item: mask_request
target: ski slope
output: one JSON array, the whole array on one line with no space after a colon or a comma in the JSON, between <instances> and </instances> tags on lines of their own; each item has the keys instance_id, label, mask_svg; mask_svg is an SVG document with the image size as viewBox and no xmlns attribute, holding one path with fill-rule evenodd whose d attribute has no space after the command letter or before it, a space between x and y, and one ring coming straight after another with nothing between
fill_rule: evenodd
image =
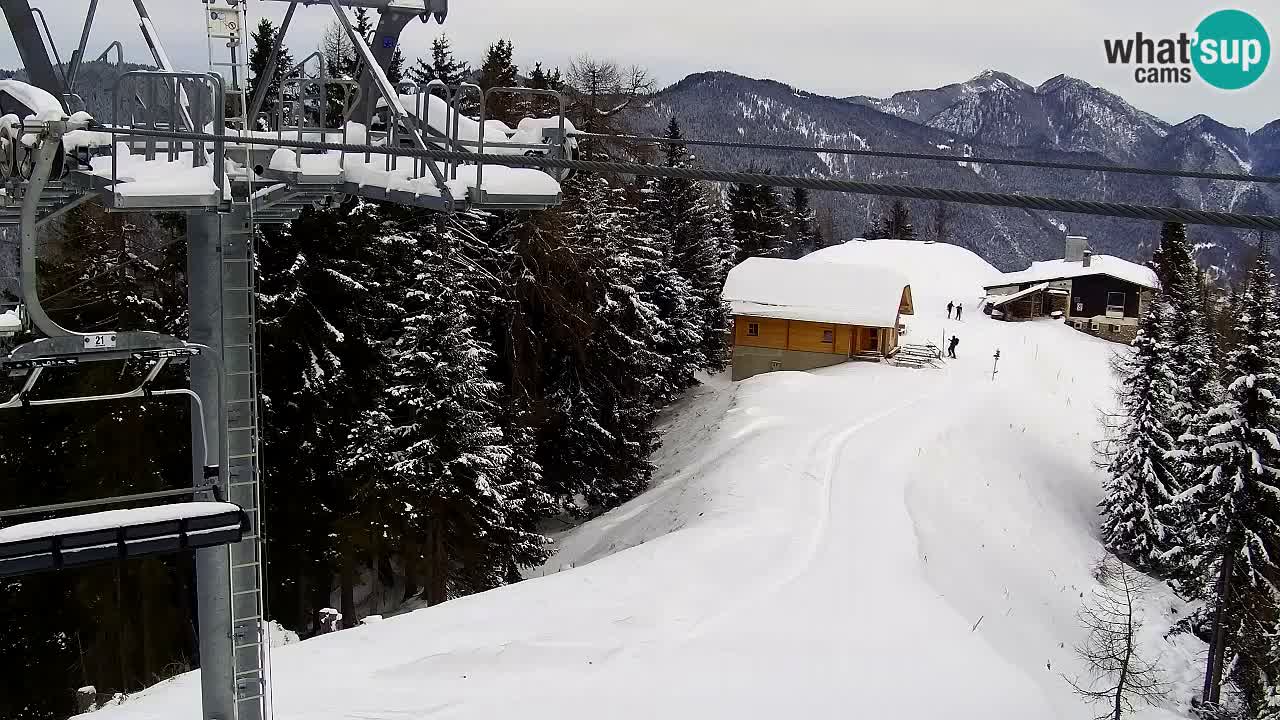
<instances>
[{"instance_id":1,"label":"ski slope","mask_svg":"<svg viewBox=\"0 0 1280 720\"><path fill-rule=\"evenodd\" d=\"M1071 647L1083 639L1074 616L1094 584L1089 571L1102 551L1095 536L1101 473L1092 464L1099 410L1113 402L1109 357L1121 348L1052 322L1000 323L979 313L980 286L996 271L969 252L950 246L875 240L822 251L829 259L892 265L909 277L916 301L906 341L960 336L959 357L938 371L855 363L808 373L775 373L736 383L713 377L664 418L656 486L643 496L557 539L557 554L524 583L277 649L273 661L276 720L556 719L860 717L905 720L1020 718L1087 720L1098 713L1073 696L1062 676L1081 672ZM1143 648L1163 657L1174 692L1168 707L1143 710L1143 718L1176 718L1195 685L1200 646L1184 638L1169 643L1160 636L1183 608L1165 592L1150 597ZM94 720L167 720L198 717L198 676L189 673L94 714ZM947 321L945 304L954 299L970 309L963 322ZM999 349L999 374L992 380L993 355Z\"/></svg>"}]
</instances>

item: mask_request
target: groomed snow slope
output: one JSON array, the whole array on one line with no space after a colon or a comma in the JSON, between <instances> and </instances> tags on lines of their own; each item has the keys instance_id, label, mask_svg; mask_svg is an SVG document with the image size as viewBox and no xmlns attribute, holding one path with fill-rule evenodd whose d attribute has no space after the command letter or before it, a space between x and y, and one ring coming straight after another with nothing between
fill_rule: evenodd
<instances>
[{"instance_id":1,"label":"groomed snow slope","mask_svg":"<svg viewBox=\"0 0 1280 720\"><path fill-rule=\"evenodd\" d=\"M891 718L895 720L1088 719L1097 714L1071 694L1061 675L1079 672L1071 647L1082 639L1073 615L1093 585L1089 569L1101 551L1094 535L1101 474L1091 463L1098 408L1111 403L1109 357L1118 348L1055 323L1000 323L972 310L961 324L945 320L946 300L977 298L990 266L949 246L860 243L861 249L910 276L918 309L908 337L960 336L959 359L936 371L856 363L809 373L776 373L733 384L716 377L667 417L657 483L649 493L561 538L542 578L278 649L274 656L276 720L540 719L655 718ZM94 720L197 718L198 678L189 673L94 715ZM1193 687L1196 645L1161 641L1174 601L1153 596L1144 647L1164 655L1177 689ZM1143 712L1149 718L1171 717L1173 706ZM991 379L992 354L1002 352L999 377Z\"/></svg>"}]
</instances>

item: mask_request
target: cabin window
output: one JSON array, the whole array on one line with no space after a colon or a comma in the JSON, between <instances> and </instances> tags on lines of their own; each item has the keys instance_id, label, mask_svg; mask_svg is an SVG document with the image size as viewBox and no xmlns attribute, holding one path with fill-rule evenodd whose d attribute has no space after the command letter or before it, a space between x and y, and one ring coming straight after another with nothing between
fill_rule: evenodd
<instances>
[{"instance_id":1,"label":"cabin window","mask_svg":"<svg viewBox=\"0 0 1280 720\"><path fill-rule=\"evenodd\" d=\"M751 337L758 337L760 333L760 328L759 323L748 323L747 330L747 335Z\"/></svg>"},{"instance_id":2,"label":"cabin window","mask_svg":"<svg viewBox=\"0 0 1280 720\"><path fill-rule=\"evenodd\" d=\"M1099 331L1100 327L1098 323L1096 322L1092 322L1091 321L1090 326L1091 331L1095 332Z\"/></svg>"},{"instance_id":3,"label":"cabin window","mask_svg":"<svg viewBox=\"0 0 1280 720\"><path fill-rule=\"evenodd\" d=\"M1121 326L1117 324L1112 324L1110 327L1112 333L1117 333L1117 334L1121 332Z\"/></svg>"},{"instance_id":4,"label":"cabin window","mask_svg":"<svg viewBox=\"0 0 1280 720\"><path fill-rule=\"evenodd\" d=\"M834 344L834 330L824 330L823 333L822 342L825 344Z\"/></svg>"},{"instance_id":5,"label":"cabin window","mask_svg":"<svg viewBox=\"0 0 1280 720\"><path fill-rule=\"evenodd\" d=\"M1106 315L1109 317L1124 317L1125 303L1125 293L1121 292L1108 292Z\"/></svg>"}]
</instances>

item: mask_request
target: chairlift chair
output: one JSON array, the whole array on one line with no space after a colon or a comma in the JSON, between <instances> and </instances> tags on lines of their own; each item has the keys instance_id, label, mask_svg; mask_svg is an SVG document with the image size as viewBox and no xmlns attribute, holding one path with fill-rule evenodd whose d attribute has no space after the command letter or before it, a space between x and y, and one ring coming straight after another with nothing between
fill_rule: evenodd
<instances>
[{"instance_id":1,"label":"chairlift chair","mask_svg":"<svg viewBox=\"0 0 1280 720\"><path fill-rule=\"evenodd\" d=\"M12 334L23 329L27 317L46 337L27 342L0 356L0 372L20 380L20 388L7 399L0 395L0 410L170 396L187 396L200 405L215 398L201 398L189 389L156 389L153 384L166 366L200 355L206 349L174 337L152 332L77 333L63 328L47 315L36 290L36 232L29 222L52 171L54 159L50 143L62 144L56 133L35 142L33 171L26 189L22 235L20 283L23 301L0 314L0 331ZM221 468L210 464L210 447L203 448L204 485L191 489L0 511L0 519L95 508L161 497L212 495L212 501L94 512L0 527L0 577L240 542L248 523L246 511L217 497ZM33 392L47 370L108 361L143 363L142 380L130 390L94 396L41 398Z\"/></svg>"}]
</instances>

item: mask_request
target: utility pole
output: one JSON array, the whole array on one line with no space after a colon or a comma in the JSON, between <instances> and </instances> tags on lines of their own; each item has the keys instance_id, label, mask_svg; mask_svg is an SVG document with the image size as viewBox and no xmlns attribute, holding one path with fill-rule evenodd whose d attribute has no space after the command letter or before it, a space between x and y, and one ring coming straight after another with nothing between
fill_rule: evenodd
<instances>
[{"instance_id":1,"label":"utility pole","mask_svg":"<svg viewBox=\"0 0 1280 720\"><path fill-rule=\"evenodd\" d=\"M992 381L994 382L998 373L998 363L1002 354L998 348L994 355L993 362Z\"/></svg>"}]
</instances>

